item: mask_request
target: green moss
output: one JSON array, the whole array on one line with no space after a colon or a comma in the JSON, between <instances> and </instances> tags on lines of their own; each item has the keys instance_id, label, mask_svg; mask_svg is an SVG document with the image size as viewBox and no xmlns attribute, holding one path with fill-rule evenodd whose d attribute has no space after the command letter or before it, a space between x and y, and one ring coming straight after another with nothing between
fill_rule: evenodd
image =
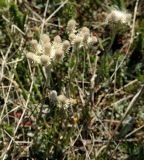
<instances>
[{"instance_id":1,"label":"green moss","mask_svg":"<svg viewBox=\"0 0 144 160\"><path fill-rule=\"evenodd\" d=\"M9 10L12 18L14 22L20 29L24 31L24 27L26 15L25 15L21 12L16 4L12 3L11 4Z\"/></svg>"},{"instance_id":2,"label":"green moss","mask_svg":"<svg viewBox=\"0 0 144 160\"><path fill-rule=\"evenodd\" d=\"M8 0L0 0L0 9L2 9L8 7Z\"/></svg>"}]
</instances>

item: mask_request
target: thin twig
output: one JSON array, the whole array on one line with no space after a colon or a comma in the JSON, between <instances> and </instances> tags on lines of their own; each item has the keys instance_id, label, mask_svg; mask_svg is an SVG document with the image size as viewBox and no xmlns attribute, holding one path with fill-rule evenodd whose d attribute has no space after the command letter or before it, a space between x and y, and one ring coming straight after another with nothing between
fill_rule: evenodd
<instances>
[{"instance_id":1,"label":"thin twig","mask_svg":"<svg viewBox=\"0 0 144 160\"><path fill-rule=\"evenodd\" d=\"M46 23L59 11L68 1L69 0L65 0L53 13L46 19L45 23Z\"/></svg>"}]
</instances>

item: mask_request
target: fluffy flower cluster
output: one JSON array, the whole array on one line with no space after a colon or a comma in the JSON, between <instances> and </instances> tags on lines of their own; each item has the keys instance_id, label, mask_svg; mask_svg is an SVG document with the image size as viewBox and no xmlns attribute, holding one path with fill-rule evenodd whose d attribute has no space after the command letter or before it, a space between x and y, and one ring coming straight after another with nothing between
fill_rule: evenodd
<instances>
[{"instance_id":1,"label":"fluffy flower cluster","mask_svg":"<svg viewBox=\"0 0 144 160\"><path fill-rule=\"evenodd\" d=\"M64 56L64 52L65 52L69 49L70 45L69 41L66 41L68 40L62 42L61 38L58 34L55 38L54 36L53 42L51 42L49 36L46 34L42 34L40 38L40 41L34 40L31 41L31 45L33 52L28 52L26 55L27 58L35 62L36 63L41 64L47 66L45 65L50 65L52 61L58 61L62 60Z\"/></svg>"},{"instance_id":2,"label":"fluffy flower cluster","mask_svg":"<svg viewBox=\"0 0 144 160\"><path fill-rule=\"evenodd\" d=\"M108 14L106 22L107 21L108 22L122 24L130 25L131 19L132 15L131 17L131 14L127 13L128 12L118 10L116 9L112 9L110 13Z\"/></svg>"},{"instance_id":3,"label":"fluffy flower cluster","mask_svg":"<svg viewBox=\"0 0 144 160\"><path fill-rule=\"evenodd\" d=\"M64 107L64 109L67 109L69 106L77 104L77 100L72 98L68 98L64 95L63 94L59 95L56 94L58 93L54 90L52 90L49 94L49 98L51 103L53 104L57 104L59 108L60 107Z\"/></svg>"},{"instance_id":4,"label":"fluffy flower cluster","mask_svg":"<svg viewBox=\"0 0 144 160\"><path fill-rule=\"evenodd\" d=\"M46 66L51 64L51 62L58 62L62 60L63 60L64 54L66 52L68 52L70 47L75 48L73 49L78 48L78 49L82 47L88 48L90 46L96 43L97 41L97 37L92 35L87 27L83 27L77 31L76 26L77 25L75 20L70 20L67 25L67 33L68 31L69 40L64 40L63 42L61 38L58 34L56 37L55 36L52 42L47 34L41 34L39 42L36 40L35 39L31 41L32 52L27 52L26 57L36 63Z\"/></svg>"},{"instance_id":5,"label":"fluffy flower cluster","mask_svg":"<svg viewBox=\"0 0 144 160\"><path fill-rule=\"evenodd\" d=\"M73 47L77 48L86 47L90 46L96 43L97 41L97 37L92 35L90 32L89 28L85 27L83 27L78 30L76 28L76 21L72 19L72 20L69 21L67 25L67 31L69 35L69 39Z\"/></svg>"}]
</instances>

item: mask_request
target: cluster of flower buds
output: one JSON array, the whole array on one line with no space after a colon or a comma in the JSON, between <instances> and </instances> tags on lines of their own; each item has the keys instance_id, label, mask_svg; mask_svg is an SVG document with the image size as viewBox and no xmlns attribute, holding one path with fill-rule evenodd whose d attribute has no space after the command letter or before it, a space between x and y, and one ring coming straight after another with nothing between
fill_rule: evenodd
<instances>
[{"instance_id":1,"label":"cluster of flower buds","mask_svg":"<svg viewBox=\"0 0 144 160\"><path fill-rule=\"evenodd\" d=\"M41 64L45 66L50 65L52 61L57 61L57 62L62 60L64 56L64 52L67 52L69 50L70 46L70 42L67 40L66 40L62 42L61 37L59 35L55 36L52 42L50 40L49 36L46 34L42 34L40 37L39 43L37 40L32 40L30 44L31 44L32 50L32 52L28 52L26 55L27 58L39 64Z\"/></svg>"},{"instance_id":2,"label":"cluster of flower buds","mask_svg":"<svg viewBox=\"0 0 144 160\"><path fill-rule=\"evenodd\" d=\"M54 90L52 90L49 94L49 98L51 103L56 104L57 103L60 108L61 106L65 107L65 109L69 107L70 105L74 105L77 104L77 100L72 98L68 98L64 95L63 94L59 95L56 94L58 93Z\"/></svg>"},{"instance_id":3,"label":"cluster of flower buds","mask_svg":"<svg viewBox=\"0 0 144 160\"><path fill-rule=\"evenodd\" d=\"M97 41L97 37L92 35L90 32L89 28L85 27L83 27L78 30L77 31L76 24L77 24L76 21L72 19L72 20L69 21L67 25L67 31L69 35L69 39L73 47L77 48L86 47L90 46L96 43Z\"/></svg>"},{"instance_id":4,"label":"cluster of flower buds","mask_svg":"<svg viewBox=\"0 0 144 160\"><path fill-rule=\"evenodd\" d=\"M132 17L130 13L128 13L125 11L121 11L116 9L112 9L110 13L108 15L106 20L108 24L109 23L120 24L130 25L131 21L131 17Z\"/></svg>"},{"instance_id":5,"label":"cluster of flower buds","mask_svg":"<svg viewBox=\"0 0 144 160\"><path fill-rule=\"evenodd\" d=\"M77 30L76 25L77 25L76 21L72 19L73 20L68 21L67 27L68 37L69 35L69 40L66 40L62 41L61 37L58 35L53 38L53 41L51 41L49 36L46 34L41 34L39 42L36 40L35 39L31 41L32 52L27 52L26 57L36 63L41 64L45 66L50 65L52 61L54 62L58 62L62 60L63 60L65 51L66 52L68 52L70 47L77 48L85 47L87 48L97 42L97 37L92 35L90 31L87 27L82 27L81 29Z\"/></svg>"}]
</instances>

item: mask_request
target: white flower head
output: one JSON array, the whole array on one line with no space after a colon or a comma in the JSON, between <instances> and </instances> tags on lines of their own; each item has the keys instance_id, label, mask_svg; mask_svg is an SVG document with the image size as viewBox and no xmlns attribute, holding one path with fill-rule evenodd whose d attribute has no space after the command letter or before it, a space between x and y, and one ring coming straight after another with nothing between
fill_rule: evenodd
<instances>
[{"instance_id":1,"label":"white flower head","mask_svg":"<svg viewBox=\"0 0 144 160\"><path fill-rule=\"evenodd\" d=\"M45 66L50 65L51 61L50 62L50 57L47 55L41 55L40 58L41 64Z\"/></svg>"},{"instance_id":2,"label":"white flower head","mask_svg":"<svg viewBox=\"0 0 144 160\"><path fill-rule=\"evenodd\" d=\"M68 21L67 26L67 31L68 33L72 33L73 31L73 34L76 30L76 21L73 19L72 19Z\"/></svg>"},{"instance_id":3,"label":"white flower head","mask_svg":"<svg viewBox=\"0 0 144 160\"><path fill-rule=\"evenodd\" d=\"M83 46L83 37L80 35L76 35L76 36L72 43L73 43L73 44L77 49L77 47L80 48Z\"/></svg>"},{"instance_id":4,"label":"white flower head","mask_svg":"<svg viewBox=\"0 0 144 160\"><path fill-rule=\"evenodd\" d=\"M41 39L42 43L46 44L50 42L50 38L47 34L42 34L40 37L40 41Z\"/></svg>"},{"instance_id":5,"label":"white flower head","mask_svg":"<svg viewBox=\"0 0 144 160\"><path fill-rule=\"evenodd\" d=\"M26 57L30 60L34 61L36 63L40 64L41 63L40 58L41 57L35 54L36 53L29 52L27 54L26 52Z\"/></svg>"},{"instance_id":6,"label":"white flower head","mask_svg":"<svg viewBox=\"0 0 144 160\"><path fill-rule=\"evenodd\" d=\"M63 49L64 51L68 51L70 47L70 42L67 40L63 41L63 42L62 46L63 44Z\"/></svg>"},{"instance_id":7,"label":"white flower head","mask_svg":"<svg viewBox=\"0 0 144 160\"><path fill-rule=\"evenodd\" d=\"M92 35L92 36L89 37L87 41L88 45L92 45L96 44L98 40L97 37Z\"/></svg>"},{"instance_id":8,"label":"white flower head","mask_svg":"<svg viewBox=\"0 0 144 160\"><path fill-rule=\"evenodd\" d=\"M62 40L60 36L58 35L54 37L54 43L62 43Z\"/></svg>"},{"instance_id":9,"label":"white flower head","mask_svg":"<svg viewBox=\"0 0 144 160\"><path fill-rule=\"evenodd\" d=\"M50 55L51 49L51 43L49 42L50 43L46 43L44 47L44 54L46 55Z\"/></svg>"},{"instance_id":10,"label":"white flower head","mask_svg":"<svg viewBox=\"0 0 144 160\"><path fill-rule=\"evenodd\" d=\"M30 43L35 53L39 55L40 54L42 54L43 50L42 46L39 44L37 40L33 39L33 41L32 39Z\"/></svg>"},{"instance_id":11,"label":"white flower head","mask_svg":"<svg viewBox=\"0 0 144 160\"><path fill-rule=\"evenodd\" d=\"M110 13L108 15L106 21L109 23L110 22L114 23L118 23L123 24L130 25L131 19L131 14L126 12L127 11L121 11L116 9L112 9Z\"/></svg>"},{"instance_id":12,"label":"white flower head","mask_svg":"<svg viewBox=\"0 0 144 160\"><path fill-rule=\"evenodd\" d=\"M57 49L55 52L55 60L58 61L63 60L64 56L64 51L61 49Z\"/></svg>"},{"instance_id":13,"label":"white flower head","mask_svg":"<svg viewBox=\"0 0 144 160\"><path fill-rule=\"evenodd\" d=\"M75 33L71 33L70 35L69 33L69 39L71 43L72 43L75 38L76 38L76 34Z\"/></svg>"},{"instance_id":14,"label":"white flower head","mask_svg":"<svg viewBox=\"0 0 144 160\"><path fill-rule=\"evenodd\" d=\"M59 59L60 60L61 59L62 60L64 56L63 45L62 41L60 36L56 36L54 39L54 40L51 46L50 55L49 55L51 60L54 61Z\"/></svg>"}]
</instances>

